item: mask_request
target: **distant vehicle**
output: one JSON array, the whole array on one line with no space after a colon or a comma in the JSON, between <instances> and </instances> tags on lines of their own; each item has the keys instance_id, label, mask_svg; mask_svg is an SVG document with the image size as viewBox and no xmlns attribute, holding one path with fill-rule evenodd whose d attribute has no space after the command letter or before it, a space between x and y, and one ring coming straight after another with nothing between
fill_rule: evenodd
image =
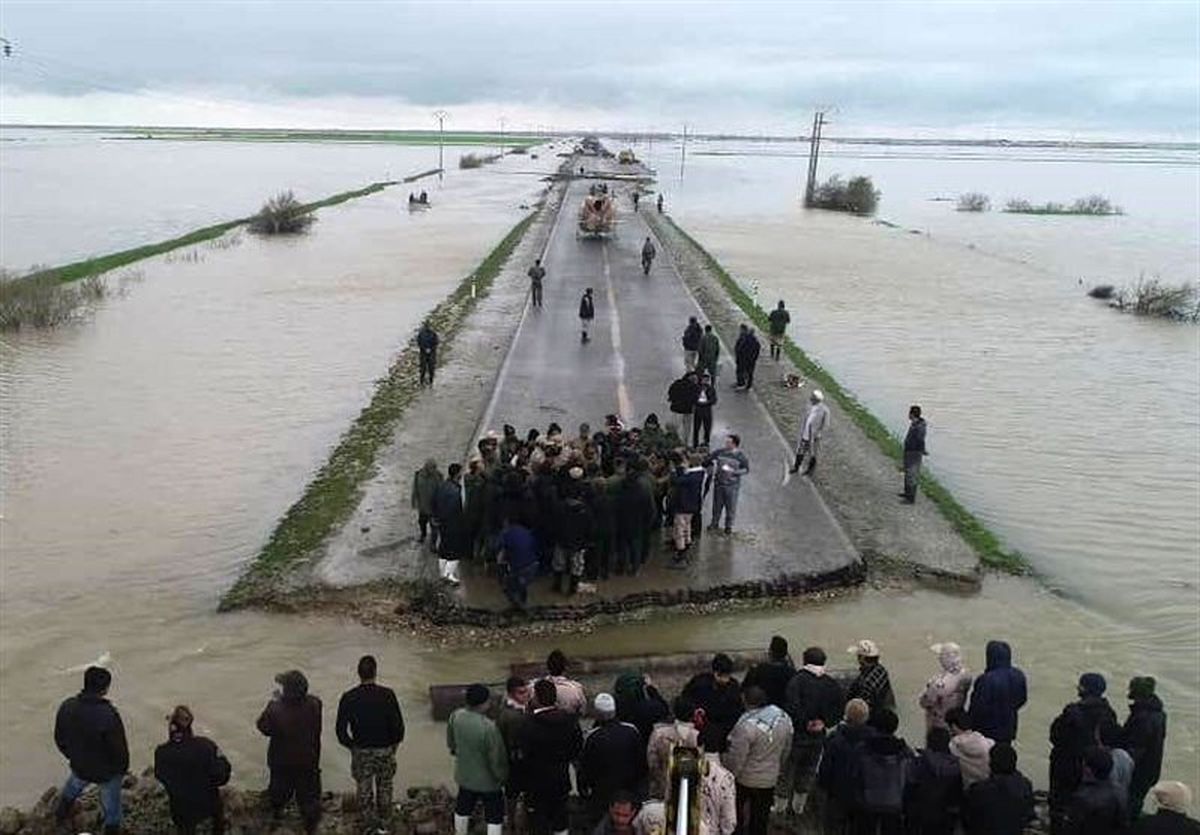
<instances>
[{"instance_id":1,"label":"distant vehicle","mask_svg":"<svg viewBox=\"0 0 1200 835\"><path fill-rule=\"evenodd\" d=\"M631 149L626 149L619 152L618 159L619 164L625 165L636 164L638 161L634 153Z\"/></svg>"},{"instance_id":2,"label":"distant vehicle","mask_svg":"<svg viewBox=\"0 0 1200 835\"><path fill-rule=\"evenodd\" d=\"M615 233L615 204L606 186L601 184L593 184L584 199L580 209L577 236L606 237Z\"/></svg>"}]
</instances>

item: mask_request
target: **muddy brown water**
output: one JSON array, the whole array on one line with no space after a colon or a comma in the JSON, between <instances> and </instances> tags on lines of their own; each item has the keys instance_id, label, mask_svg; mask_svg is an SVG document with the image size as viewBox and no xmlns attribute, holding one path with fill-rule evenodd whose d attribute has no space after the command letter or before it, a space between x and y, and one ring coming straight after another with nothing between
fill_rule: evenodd
<instances>
[{"instance_id":1,"label":"muddy brown water","mask_svg":"<svg viewBox=\"0 0 1200 835\"><path fill-rule=\"evenodd\" d=\"M89 321L53 332L0 338L0 426L3 520L0 524L0 803L27 803L64 773L49 736L54 707L78 686L80 666L104 656L117 675L113 694L128 723L135 765L146 766L171 705L193 705L200 725L227 749L242 783L263 785L265 745L252 726L279 669L301 667L326 703L325 777L330 787L349 787L348 762L332 736L333 710L361 652L375 652L384 678L400 691L411 730L401 755L401 783L426 783L450 778L442 731L427 718L426 684L500 678L512 657L540 657L556 644L574 653L662 652L762 645L773 632L787 636L796 650L815 642L835 653L868 635L884 645L910 737L921 727L915 697L937 664L927 645L942 640L960 641L977 670L987 638L1006 638L1030 678L1033 700L1022 716L1020 747L1024 770L1044 786L1048 721L1070 694L1078 671L1095 668L1109 676L1116 705L1121 684L1134 674L1156 673L1171 717L1166 774L1200 784L1195 647L1186 595L1137 597L1121 609L1063 598L1034 581L992 578L979 595L867 588L827 602L750 613L674 618L605 628L567 639L529 639L512 648L444 647L423 638L379 634L343 620L244 613L216 616L215 602L368 396L372 381L417 321L521 216L517 206L539 190L528 161L511 159L476 176L448 177L432 212L408 215L396 190L325 211L310 237L290 242L244 241L227 249L198 248L199 260L161 259L143 264L126 297L105 302ZM1112 561L1108 585L1135 584L1144 567ZM1066 588L1083 588L1091 573L1093 563L1082 563L1057 581ZM735 257L717 223L696 230ZM857 252L875 245L855 232L842 239ZM835 247L842 229L832 225L826 246ZM947 437L936 449L948 457L953 443ZM1106 407L1120 413L1127 404L1113 399Z\"/></svg>"}]
</instances>

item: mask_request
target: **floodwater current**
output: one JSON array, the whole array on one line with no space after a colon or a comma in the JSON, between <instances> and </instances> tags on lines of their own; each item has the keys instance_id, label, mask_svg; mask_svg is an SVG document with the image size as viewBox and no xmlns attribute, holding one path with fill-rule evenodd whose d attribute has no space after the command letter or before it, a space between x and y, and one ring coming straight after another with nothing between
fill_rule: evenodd
<instances>
[{"instance_id":1,"label":"floodwater current","mask_svg":"<svg viewBox=\"0 0 1200 835\"><path fill-rule=\"evenodd\" d=\"M216 601L368 397L372 384L418 321L493 245L543 186L536 175L554 165L549 153L536 162L514 156L487 168L426 181L435 209L409 215L401 187L323 211L310 236L286 243L252 238L155 259L128 271L125 296L107 299L86 321L54 331L0 336L0 803L27 803L64 773L49 736L54 706L78 687L79 666L106 655L117 680L112 694L128 723L135 768L146 766L171 705L186 702L230 755L240 782L263 785L265 745L252 726L277 670L300 666L327 705L323 766L329 787L349 786L348 763L332 736L332 709L361 652L374 652L405 706L411 734L401 752L401 784L448 780L450 765L440 730L427 717L427 683L500 679L509 657L539 657L555 642L531 639L514 648L443 648L421 637L384 635L332 618L214 613ZM921 727L914 697L936 664L929 643L956 639L977 670L987 638L1008 639L1032 684L1019 740L1023 769L1044 786L1048 724L1086 668L1106 673L1120 714L1122 683L1134 674L1157 674L1171 720L1165 773L1200 785L1197 587L1196 330L1124 318L1077 297L1076 277L1038 259L1064 243L1030 225L1024 253L983 256L917 213L930 209L921 199L884 205L883 217L932 230L929 240L841 217L814 222L796 210L785 179L804 167L791 158L689 157L683 183L667 172L678 151L656 147L671 210L732 269L791 302L798 338L886 419L917 390L931 411L932 464L967 504L1022 549L1053 583L990 577L979 595L869 588L795 607L608 627L560 641L570 653L617 653L759 646L774 632L788 637L795 649L819 642L835 655L861 636L882 642L911 738ZM239 214L261 187L230 202L211 185L255 163L238 155L287 157L292 146L187 147L190 177L161 200L199 206L203 223ZM328 154L355 176L320 188L332 193L380 178L348 158L380 149L340 148L298 151L297 160ZM22 226L28 253L3 263L57 262L52 226ZM984 287L959 287L960 276L993 261L1014 268L987 274ZM1002 181L1039 183L1044 168L1014 164ZM126 239L101 217L90 220L97 241ZM987 361L970 374L974 342L988 345ZM920 315L896 308L910 298L933 308ZM1193 240L1166 232L1178 250ZM0 227L13 228L6 200ZM202 198L189 183L208 179Z\"/></svg>"}]
</instances>

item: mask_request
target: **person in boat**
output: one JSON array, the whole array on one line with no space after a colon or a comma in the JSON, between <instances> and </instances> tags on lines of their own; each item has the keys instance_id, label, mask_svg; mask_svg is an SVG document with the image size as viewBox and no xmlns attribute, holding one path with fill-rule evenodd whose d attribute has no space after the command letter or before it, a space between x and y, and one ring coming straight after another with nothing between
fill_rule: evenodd
<instances>
[{"instance_id":1,"label":"person in boat","mask_svg":"<svg viewBox=\"0 0 1200 835\"><path fill-rule=\"evenodd\" d=\"M426 191L422 190L419 197L419 202L424 205L427 205L429 201L428 199L428 195Z\"/></svg>"},{"instance_id":2,"label":"person in boat","mask_svg":"<svg viewBox=\"0 0 1200 835\"><path fill-rule=\"evenodd\" d=\"M417 202L417 200L416 196L412 193L410 193L408 197L408 200L409 204L413 204Z\"/></svg>"}]
</instances>

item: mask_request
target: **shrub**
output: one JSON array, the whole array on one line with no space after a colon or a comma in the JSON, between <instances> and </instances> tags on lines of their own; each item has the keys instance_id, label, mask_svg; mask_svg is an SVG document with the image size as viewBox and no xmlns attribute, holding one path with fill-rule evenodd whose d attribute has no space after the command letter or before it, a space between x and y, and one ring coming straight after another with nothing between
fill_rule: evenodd
<instances>
[{"instance_id":1,"label":"shrub","mask_svg":"<svg viewBox=\"0 0 1200 835\"><path fill-rule=\"evenodd\" d=\"M1034 204L1025 199L1011 199L1006 203L1005 212L1010 213L1055 215L1083 215L1106 216L1123 214L1123 210L1101 195L1092 195L1087 197L1077 199L1070 205L1052 201L1041 204Z\"/></svg>"},{"instance_id":2,"label":"shrub","mask_svg":"<svg viewBox=\"0 0 1200 835\"><path fill-rule=\"evenodd\" d=\"M975 192L970 192L959 195L957 203L957 211L964 212L987 212L991 209L990 199L986 194Z\"/></svg>"},{"instance_id":3,"label":"shrub","mask_svg":"<svg viewBox=\"0 0 1200 835\"><path fill-rule=\"evenodd\" d=\"M6 274L0 276L0 331L17 330L23 327L47 328L62 324L74 318L85 305L103 300L108 294L108 286L101 276L92 276L76 284L63 284L57 274L42 272L38 274L18 277Z\"/></svg>"},{"instance_id":4,"label":"shrub","mask_svg":"<svg viewBox=\"0 0 1200 835\"><path fill-rule=\"evenodd\" d=\"M460 156L459 165L459 169L473 169L482 167L484 163L484 158L480 155L473 153L468 153Z\"/></svg>"},{"instance_id":5,"label":"shrub","mask_svg":"<svg viewBox=\"0 0 1200 835\"><path fill-rule=\"evenodd\" d=\"M248 225L252 232L266 235L295 234L304 232L315 221L315 216L295 198L293 192L289 190L281 193L265 202L258 214L251 219Z\"/></svg>"},{"instance_id":6,"label":"shrub","mask_svg":"<svg viewBox=\"0 0 1200 835\"><path fill-rule=\"evenodd\" d=\"M1166 284L1159 279L1146 279L1142 276L1133 286L1122 289L1115 294L1113 306L1121 310L1139 315L1193 322L1200 321L1200 291L1195 284L1187 282L1174 286Z\"/></svg>"},{"instance_id":7,"label":"shrub","mask_svg":"<svg viewBox=\"0 0 1200 835\"><path fill-rule=\"evenodd\" d=\"M1112 299L1115 293L1115 287L1109 283L1092 287L1087 293L1091 298L1103 300L1107 300Z\"/></svg>"},{"instance_id":8,"label":"shrub","mask_svg":"<svg viewBox=\"0 0 1200 835\"><path fill-rule=\"evenodd\" d=\"M870 178L865 176L854 177L848 182L844 182L839 175L834 174L825 182L819 185L815 191L813 202L813 207L831 210L849 212L861 215L869 215L874 213L880 193L874 186Z\"/></svg>"}]
</instances>

